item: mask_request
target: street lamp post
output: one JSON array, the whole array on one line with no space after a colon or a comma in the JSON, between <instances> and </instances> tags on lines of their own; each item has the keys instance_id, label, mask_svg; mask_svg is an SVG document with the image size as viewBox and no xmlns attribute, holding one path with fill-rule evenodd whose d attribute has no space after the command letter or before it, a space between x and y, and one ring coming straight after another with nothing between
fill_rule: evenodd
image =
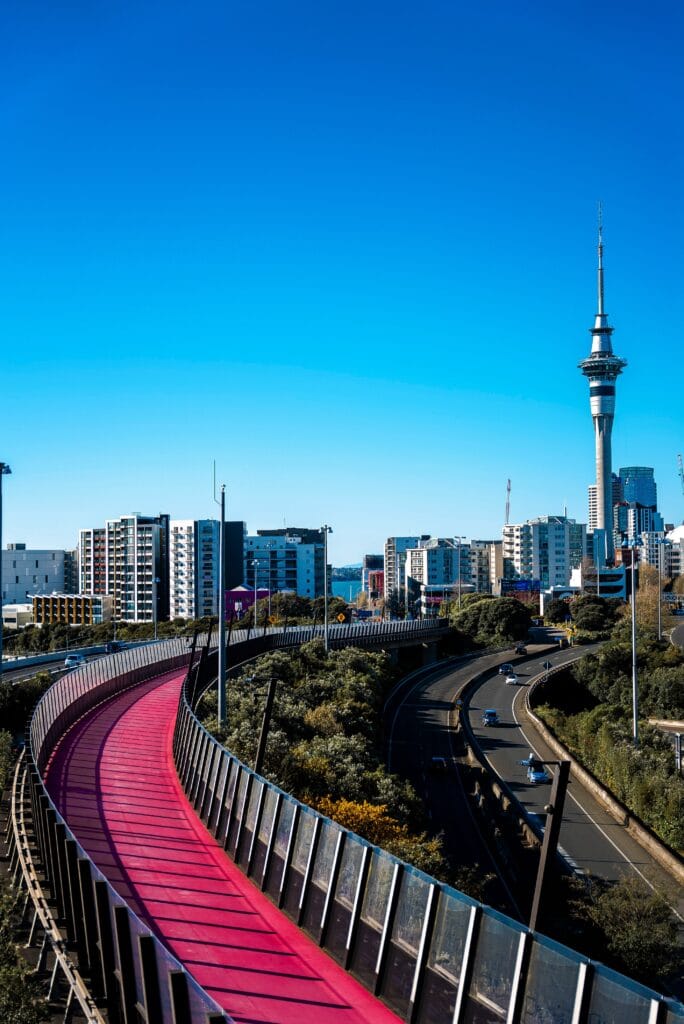
<instances>
[{"instance_id":1,"label":"street lamp post","mask_svg":"<svg viewBox=\"0 0 684 1024\"><path fill-rule=\"evenodd\" d=\"M0 677L3 669L3 632L2 609L2 476L11 474L11 469L9 465L0 461Z\"/></svg>"},{"instance_id":2,"label":"street lamp post","mask_svg":"<svg viewBox=\"0 0 684 1024\"><path fill-rule=\"evenodd\" d=\"M544 834L529 924L530 930L535 930L540 910L542 891L557 849L565 798L569 777L571 762L563 759L563 761L540 761L539 763L549 765L557 765L557 770L554 774L550 797L550 803L546 806L547 818Z\"/></svg>"},{"instance_id":3,"label":"street lamp post","mask_svg":"<svg viewBox=\"0 0 684 1024\"><path fill-rule=\"evenodd\" d=\"M638 556L638 547L635 540L631 548L631 632L632 654L632 694L633 716L633 741L635 748L639 745L638 724L638 678L637 655L637 632L636 609L636 581L635 566Z\"/></svg>"},{"instance_id":4,"label":"street lamp post","mask_svg":"<svg viewBox=\"0 0 684 1024\"><path fill-rule=\"evenodd\" d=\"M662 642L662 549L665 542L664 538L657 538L656 540L658 555L658 571L657 594L657 613L658 635L658 642Z\"/></svg>"},{"instance_id":5,"label":"street lamp post","mask_svg":"<svg viewBox=\"0 0 684 1024\"><path fill-rule=\"evenodd\" d=\"M324 549L324 648L327 654L329 649L328 630L328 584L327 561L328 557L327 552L327 540L328 534L333 532L331 527L327 525L323 525L321 529L323 533Z\"/></svg>"},{"instance_id":6,"label":"street lamp post","mask_svg":"<svg viewBox=\"0 0 684 1024\"><path fill-rule=\"evenodd\" d=\"M251 563L253 567L254 571L254 628L255 634L257 627L257 612L258 590L258 571L259 559L253 559Z\"/></svg>"},{"instance_id":7,"label":"street lamp post","mask_svg":"<svg viewBox=\"0 0 684 1024\"><path fill-rule=\"evenodd\" d=\"M160 580L158 577L154 577L152 581L152 595L154 631L154 640L157 641L157 590Z\"/></svg>"},{"instance_id":8,"label":"street lamp post","mask_svg":"<svg viewBox=\"0 0 684 1024\"><path fill-rule=\"evenodd\" d=\"M217 611L218 615L218 682L217 686L218 698L218 705L217 710L219 727L226 724L226 639L225 592L226 588L225 571L226 554L225 547L225 484L221 484L220 508L221 512L219 542L219 590Z\"/></svg>"},{"instance_id":9,"label":"street lamp post","mask_svg":"<svg viewBox=\"0 0 684 1024\"><path fill-rule=\"evenodd\" d=\"M461 541L466 538L463 534L455 537L457 544L457 553L458 563L457 567L458 595L458 610L460 613L461 607L461 595L462 597L461 588Z\"/></svg>"}]
</instances>

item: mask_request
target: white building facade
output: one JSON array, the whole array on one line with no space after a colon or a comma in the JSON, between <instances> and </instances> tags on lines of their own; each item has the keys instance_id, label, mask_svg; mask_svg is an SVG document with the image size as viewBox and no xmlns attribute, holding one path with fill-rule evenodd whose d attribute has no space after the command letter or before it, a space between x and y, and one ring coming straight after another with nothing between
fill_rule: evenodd
<instances>
[{"instance_id":1,"label":"white building facade","mask_svg":"<svg viewBox=\"0 0 684 1024\"><path fill-rule=\"evenodd\" d=\"M2 604L23 604L29 602L29 595L65 591L65 560L68 554L62 549L27 549L24 544L9 544L6 550L2 551Z\"/></svg>"},{"instance_id":2,"label":"white building facade","mask_svg":"<svg viewBox=\"0 0 684 1024\"><path fill-rule=\"evenodd\" d=\"M79 592L91 594L105 593L113 597L113 616L116 620L132 622L150 622L168 617L168 539L169 519L166 514L155 517L134 514L106 521L104 527L82 529L79 534Z\"/></svg>"},{"instance_id":3,"label":"white building facade","mask_svg":"<svg viewBox=\"0 0 684 1024\"><path fill-rule=\"evenodd\" d=\"M543 590L552 587L569 585L572 570L579 567L587 552L585 524L579 524L564 516L545 516L520 524L504 525L502 551L505 576L514 579L539 581Z\"/></svg>"},{"instance_id":4,"label":"white building facade","mask_svg":"<svg viewBox=\"0 0 684 1024\"><path fill-rule=\"evenodd\" d=\"M171 520L169 526L169 615L171 619L176 618L194 619L218 615L219 536L220 524L215 520Z\"/></svg>"}]
</instances>

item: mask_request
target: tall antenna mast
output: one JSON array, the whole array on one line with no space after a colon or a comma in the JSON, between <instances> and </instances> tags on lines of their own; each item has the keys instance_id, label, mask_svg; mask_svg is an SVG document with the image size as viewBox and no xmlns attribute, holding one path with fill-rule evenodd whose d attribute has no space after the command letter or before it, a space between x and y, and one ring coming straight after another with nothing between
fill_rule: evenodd
<instances>
[{"instance_id":1,"label":"tall antenna mast","mask_svg":"<svg viewBox=\"0 0 684 1024\"><path fill-rule=\"evenodd\" d=\"M510 477L507 481L506 495L505 518L505 525L509 525L510 511L510 502L511 482Z\"/></svg>"}]
</instances>

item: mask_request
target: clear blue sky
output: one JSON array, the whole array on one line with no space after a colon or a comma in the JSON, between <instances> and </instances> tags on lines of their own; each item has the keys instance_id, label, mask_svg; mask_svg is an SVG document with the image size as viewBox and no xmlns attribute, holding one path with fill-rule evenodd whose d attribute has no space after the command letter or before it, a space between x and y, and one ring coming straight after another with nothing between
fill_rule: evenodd
<instances>
[{"instance_id":1,"label":"clear blue sky","mask_svg":"<svg viewBox=\"0 0 684 1024\"><path fill-rule=\"evenodd\" d=\"M678 523L684 515L676 455L684 449L682 381L683 266L682 7L669 2L548 3L376 2L369 0L112 3L10 1L3 7L0 52L3 157L0 168L0 329L2 333L2 459L13 467L4 484L4 539L35 547L74 546L79 529L131 511L186 517L214 516L212 462L227 486L229 518L246 519L249 529L331 523L330 556L337 565L358 560L394 533L500 537L509 476L512 521L560 511L587 521L587 486L595 477L587 384L576 365L588 352L595 308L596 203L604 203L606 298L615 351L630 362L619 382L613 441L614 465L653 465L664 517Z\"/></svg>"}]
</instances>

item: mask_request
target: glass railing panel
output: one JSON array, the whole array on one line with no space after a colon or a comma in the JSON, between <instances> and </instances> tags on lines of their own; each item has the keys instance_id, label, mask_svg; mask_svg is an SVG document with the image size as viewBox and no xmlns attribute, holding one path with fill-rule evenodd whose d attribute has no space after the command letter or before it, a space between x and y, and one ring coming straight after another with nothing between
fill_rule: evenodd
<instances>
[{"instance_id":1,"label":"glass railing panel","mask_svg":"<svg viewBox=\"0 0 684 1024\"><path fill-rule=\"evenodd\" d=\"M240 762L236 762L237 768L239 774L237 783L237 787L231 811L231 817L227 840L225 846L226 849L233 857L236 852L236 844L243 815L245 812L245 804L248 788L249 772Z\"/></svg>"},{"instance_id":2,"label":"glass railing panel","mask_svg":"<svg viewBox=\"0 0 684 1024\"><path fill-rule=\"evenodd\" d=\"M284 796L276 825L276 832L269 866L265 884L266 891L274 898L278 897L280 891L290 838L295 814L296 804L293 799Z\"/></svg>"},{"instance_id":3,"label":"glass railing panel","mask_svg":"<svg viewBox=\"0 0 684 1024\"><path fill-rule=\"evenodd\" d=\"M610 1024L649 1024L653 993L644 987L620 975L601 965L596 965L592 976L588 1015L588 1020Z\"/></svg>"},{"instance_id":4,"label":"glass railing panel","mask_svg":"<svg viewBox=\"0 0 684 1024\"><path fill-rule=\"evenodd\" d=\"M306 895L305 912L302 925L317 941L320 939L324 910L336 853L338 847L341 830L339 826L329 820L321 820L320 833L308 891Z\"/></svg>"},{"instance_id":5,"label":"glass railing panel","mask_svg":"<svg viewBox=\"0 0 684 1024\"><path fill-rule=\"evenodd\" d=\"M283 908L294 920L298 916L304 878L308 863L316 825L317 817L311 810L302 806L300 811L291 862L287 876Z\"/></svg>"},{"instance_id":6,"label":"glass railing panel","mask_svg":"<svg viewBox=\"0 0 684 1024\"><path fill-rule=\"evenodd\" d=\"M263 790L267 784L257 777L253 776L249 795L249 799L243 823L240 840L240 847L237 853L236 860L242 869L247 870L249 854L252 844L252 840L256 826L258 812Z\"/></svg>"},{"instance_id":7,"label":"glass railing panel","mask_svg":"<svg viewBox=\"0 0 684 1024\"><path fill-rule=\"evenodd\" d=\"M406 867L401 878L399 896L387 953L381 991L384 1000L394 1012L403 1017L408 1009L410 996L430 887L430 883Z\"/></svg>"},{"instance_id":8,"label":"glass railing panel","mask_svg":"<svg viewBox=\"0 0 684 1024\"><path fill-rule=\"evenodd\" d=\"M326 950L339 962L343 962L346 955L346 947L358 886L359 878L363 862L364 852L368 847L352 834L348 834L342 851L334 898L330 911L325 943Z\"/></svg>"},{"instance_id":9,"label":"glass railing panel","mask_svg":"<svg viewBox=\"0 0 684 1024\"><path fill-rule=\"evenodd\" d=\"M584 958L536 934L532 941L521 1010L520 1024L570 1024L576 997L580 965Z\"/></svg>"},{"instance_id":10,"label":"glass railing panel","mask_svg":"<svg viewBox=\"0 0 684 1024\"><path fill-rule=\"evenodd\" d=\"M230 769L231 757L224 748L221 753L217 771L217 779L212 793L211 808L208 820L208 828L216 834L216 830L219 823L221 805L220 802L225 789L226 779Z\"/></svg>"},{"instance_id":11,"label":"glass railing panel","mask_svg":"<svg viewBox=\"0 0 684 1024\"><path fill-rule=\"evenodd\" d=\"M452 1021L454 1013L469 925L474 904L465 897L451 890L441 892L427 958L425 975L417 1020L419 1024L439 1024L443 1021Z\"/></svg>"},{"instance_id":12,"label":"glass railing panel","mask_svg":"<svg viewBox=\"0 0 684 1024\"><path fill-rule=\"evenodd\" d=\"M393 859L381 851L374 849L368 878L364 894L357 936L352 958L351 971L368 987L372 986L375 976L375 970L396 863Z\"/></svg>"},{"instance_id":13,"label":"glass railing panel","mask_svg":"<svg viewBox=\"0 0 684 1024\"><path fill-rule=\"evenodd\" d=\"M487 1015L486 1019L492 1024L506 1020L512 989L514 971L519 944L520 931L500 915L488 910L482 915L476 946L474 964L464 1017L465 1024L481 1024L483 1010Z\"/></svg>"},{"instance_id":14,"label":"glass railing panel","mask_svg":"<svg viewBox=\"0 0 684 1024\"><path fill-rule=\"evenodd\" d=\"M274 816L278 799L278 791L271 786L266 786L258 832L254 843L250 868L250 875L261 881L263 875L266 855L274 826Z\"/></svg>"}]
</instances>

